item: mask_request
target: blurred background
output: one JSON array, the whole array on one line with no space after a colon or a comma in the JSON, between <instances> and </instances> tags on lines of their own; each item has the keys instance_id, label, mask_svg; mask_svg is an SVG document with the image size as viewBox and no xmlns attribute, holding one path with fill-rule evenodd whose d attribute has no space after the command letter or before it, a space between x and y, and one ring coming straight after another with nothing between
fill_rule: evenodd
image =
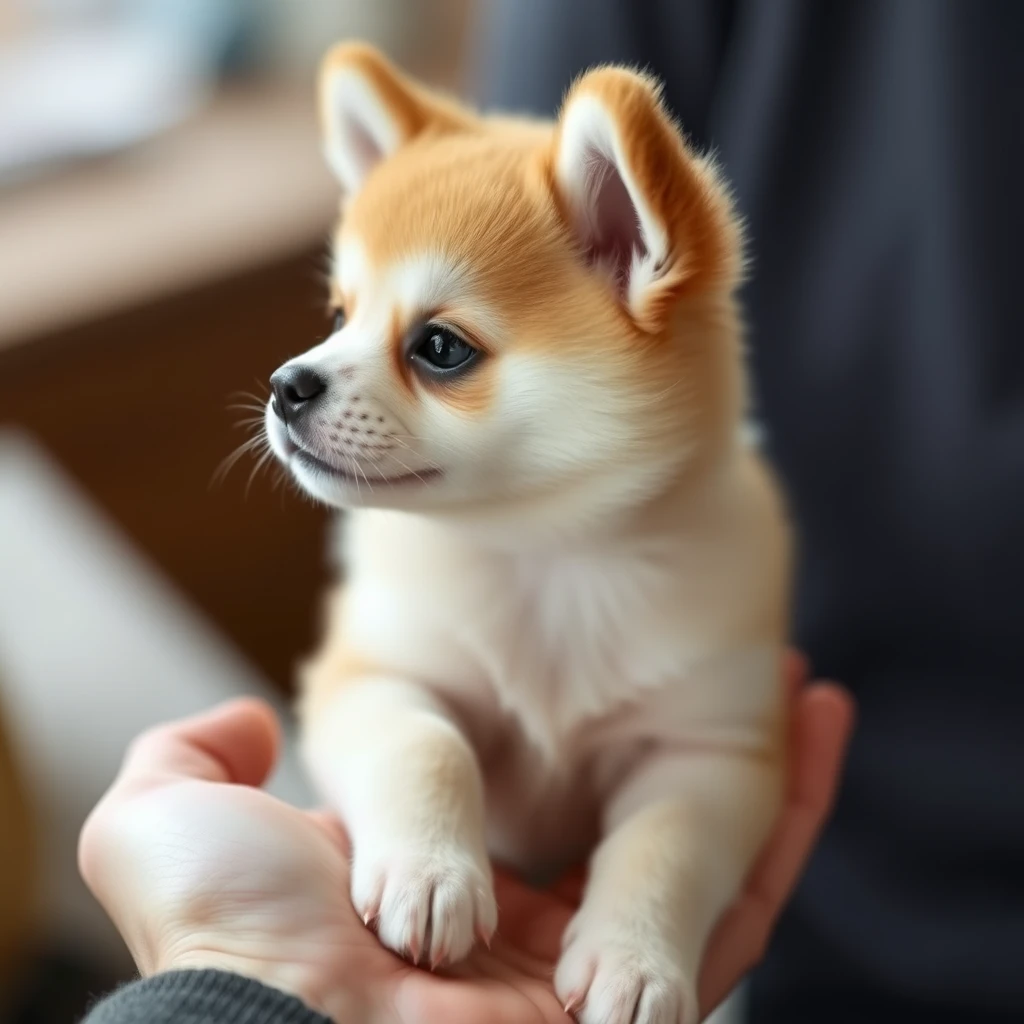
<instances>
[{"instance_id":1,"label":"blurred background","mask_svg":"<svg viewBox=\"0 0 1024 1024\"><path fill-rule=\"evenodd\" d=\"M257 477L247 488L251 459L215 483L217 466L251 433L238 406L265 394L264 381L282 360L310 346L327 327L323 270L337 194L321 160L313 93L315 66L329 43L346 36L372 40L409 70L445 87L460 88L469 0L300 0L0 0L0 1021L71 1022L90 998L133 971L118 938L78 879L74 847L82 820L112 778L128 740L143 727L242 691L261 693L286 708L294 660L312 644L326 567L323 513ZM289 757L273 781L277 792L300 803L308 797L300 774Z\"/></svg>"},{"instance_id":2,"label":"blurred background","mask_svg":"<svg viewBox=\"0 0 1024 1024\"><path fill-rule=\"evenodd\" d=\"M71 1024L89 999L132 971L120 942L77 878L74 849L81 822L113 776L126 743L143 727L243 691L263 694L286 710L294 662L313 643L324 576L326 517L242 461L218 483L215 470L248 434L246 404L261 401L268 374L327 330L323 276L336 192L321 160L313 97L314 66L329 43L344 36L372 40L412 74L491 105L550 115L575 72L612 59L654 69L691 139L720 158L747 226L753 272L744 292L756 403L801 536L793 634L821 674L844 681L858 698L859 720L836 813L746 995L745 1019L767 1024L1009 1024L1024 1021L1024 642L1024 314L1018 274L1024 220L1024 5L1018 0L144 0L0 0L0 1022ZM289 800L310 798L289 755L272 783Z\"/></svg>"}]
</instances>

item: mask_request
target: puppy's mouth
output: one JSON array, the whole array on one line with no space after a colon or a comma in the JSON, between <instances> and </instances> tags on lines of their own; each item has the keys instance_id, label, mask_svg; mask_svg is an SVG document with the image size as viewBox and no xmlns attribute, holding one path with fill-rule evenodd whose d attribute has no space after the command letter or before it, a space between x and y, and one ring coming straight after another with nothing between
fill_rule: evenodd
<instances>
[{"instance_id":1,"label":"puppy's mouth","mask_svg":"<svg viewBox=\"0 0 1024 1024\"><path fill-rule=\"evenodd\" d=\"M441 470L428 468L418 471L412 471L390 476L383 476L364 471L361 467L354 471L329 464L297 446L290 457L305 469L329 475L354 486L385 486L392 487L425 484L441 476Z\"/></svg>"},{"instance_id":2,"label":"puppy's mouth","mask_svg":"<svg viewBox=\"0 0 1024 1024\"><path fill-rule=\"evenodd\" d=\"M350 467L343 467L326 461L314 455L288 438L280 437L284 451L285 460L290 466L293 462L306 471L329 477L356 488L363 487L402 487L423 485L440 478L443 474L440 469L432 467L389 475L384 475L365 469L354 461Z\"/></svg>"}]
</instances>

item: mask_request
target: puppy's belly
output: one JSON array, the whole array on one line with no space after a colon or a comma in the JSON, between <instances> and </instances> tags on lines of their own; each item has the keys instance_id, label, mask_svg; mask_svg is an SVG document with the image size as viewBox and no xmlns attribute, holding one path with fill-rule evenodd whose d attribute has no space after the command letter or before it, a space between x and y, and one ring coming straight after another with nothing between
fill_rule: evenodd
<instances>
[{"instance_id":1,"label":"puppy's belly","mask_svg":"<svg viewBox=\"0 0 1024 1024\"><path fill-rule=\"evenodd\" d=\"M500 756L492 756L485 768L488 849L496 862L509 866L536 881L585 861L599 838L600 799L583 766L571 767L546 762L526 743L513 740L503 747Z\"/></svg>"}]
</instances>

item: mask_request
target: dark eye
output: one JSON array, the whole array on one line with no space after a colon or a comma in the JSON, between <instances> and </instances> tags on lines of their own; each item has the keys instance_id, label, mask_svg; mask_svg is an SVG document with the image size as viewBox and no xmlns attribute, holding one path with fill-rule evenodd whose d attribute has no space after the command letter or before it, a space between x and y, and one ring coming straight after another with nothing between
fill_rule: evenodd
<instances>
[{"instance_id":1,"label":"dark eye","mask_svg":"<svg viewBox=\"0 0 1024 1024\"><path fill-rule=\"evenodd\" d=\"M412 357L432 370L444 373L463 367L479 352L451 330L435 324L426 324L411 351Z\"/></svg>"},{"instance_id":2,"label":"dark eye","mask_svg":"<svg viewBox=\"0 0 1024 1024\"><path fill-rule=\"evenodd\" d=\"M340 308L334 309L334 316L332 328L332 334L336 333L342 329L346 322L346 316L344 310Z\"/></svg>"}]
</instances>

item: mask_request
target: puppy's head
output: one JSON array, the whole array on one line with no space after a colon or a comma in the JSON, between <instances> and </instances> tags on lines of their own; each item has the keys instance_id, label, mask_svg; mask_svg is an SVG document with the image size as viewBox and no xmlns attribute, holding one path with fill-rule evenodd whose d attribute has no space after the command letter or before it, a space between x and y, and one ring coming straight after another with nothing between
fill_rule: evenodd
<instances>
[{"instance_id":1,"label":"puppy's head","mask_svg":"<svg viewBox=\"0 0 1024 1024\"><path fill-rule=\"evenodd\" d=\"M731 297L740 268L739 236L729 202L710 165L689 152L648 77L615 67L591 71L573 85L555 125L479 116L408 81L373 49L346 43L328 54L321 73L320 99L326 156L342 188L342 214L334 239L331 300L337 314L330 337L276 371L265 423L270 444L304 490L336 507L371 505L453 515L572 525L644 501L731 444L743 397L737 331Z\"/></svg>"}]
</instances>

